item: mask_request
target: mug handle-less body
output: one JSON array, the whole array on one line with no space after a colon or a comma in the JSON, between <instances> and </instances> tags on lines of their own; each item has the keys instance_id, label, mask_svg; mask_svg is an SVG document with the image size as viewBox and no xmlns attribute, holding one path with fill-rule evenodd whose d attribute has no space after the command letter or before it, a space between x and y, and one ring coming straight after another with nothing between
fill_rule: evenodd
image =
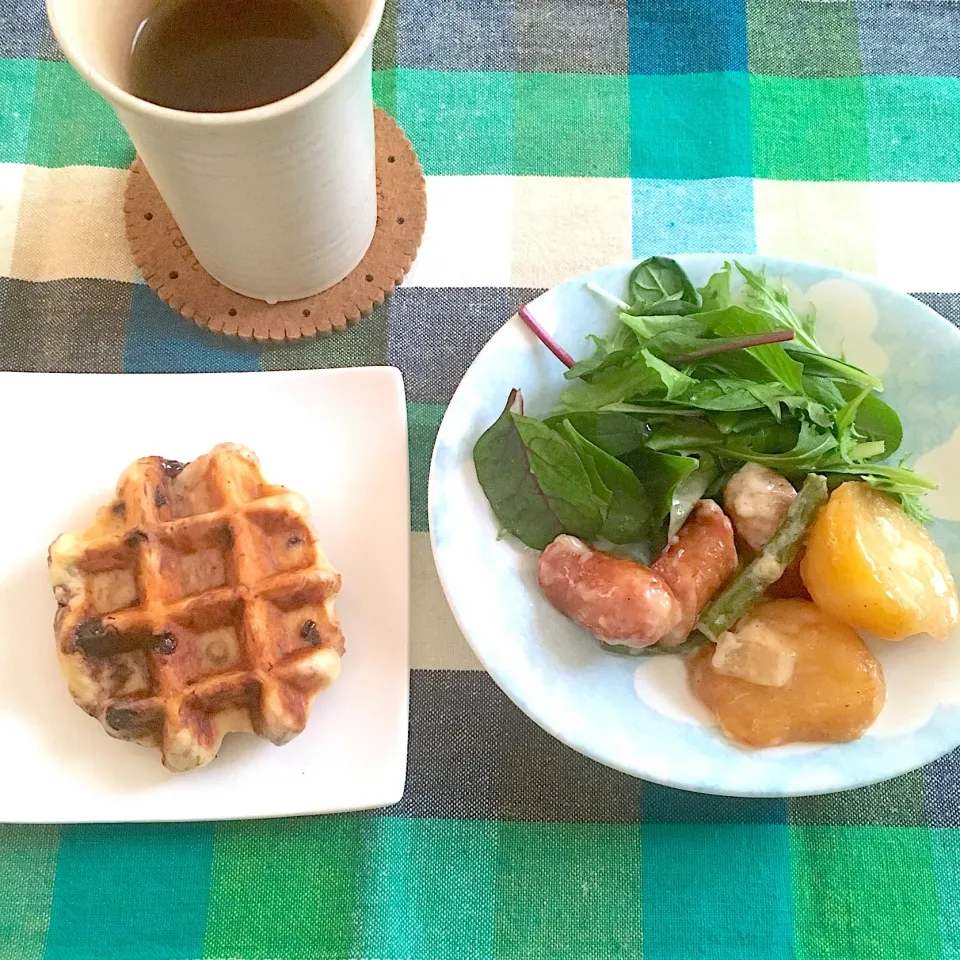
<instances>
[{"instance_id":1,"label":"mug handle-less body","mask_svg":"<svg viewBox=\"0 0 960 960\"><path fill-rule=\"evenodd\" d=\"M374 234L377 213L372 96L372 43L383 12L383 0L354 0L338 7L341 25L352 41L344 56L320 79L285 99L245 111L203 114L175 110L138 99L124 89L134 31L154 4L146 0L46 0L50 22L64 53L85 80L110 102L200 264L219 282L243 295L271 302L304 298L328 288L347 276L362 259Z\"/></svg>"}]
</instances>

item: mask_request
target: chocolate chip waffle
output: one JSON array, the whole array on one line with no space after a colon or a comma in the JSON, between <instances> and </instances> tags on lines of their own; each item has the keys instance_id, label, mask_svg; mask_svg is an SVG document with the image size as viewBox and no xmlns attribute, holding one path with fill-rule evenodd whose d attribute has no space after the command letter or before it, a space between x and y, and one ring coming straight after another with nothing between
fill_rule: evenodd
<instances>
[{"instance_id":1,"label":"chocolate chip waffle","mask_svg":"<svg viewBox=\"0 0 960 960\"><path fill-rule=\"evenodd\" d=\"M179 771L203 765L215 757L225 733L253 732L279 745L304 729L313 697L337 678L345 645L333 605L341 578L329 563L310 525L308 504L299 494L265 483L255 454L239 445L222 444L187 465L153 456L135 461L119 478L116 500L101 509L89 530L61 535L49 549L49 568L58 605L55 627L60 663L74 700L113 736L160 748L165 767Z\"/></svg>"}]
</instances>

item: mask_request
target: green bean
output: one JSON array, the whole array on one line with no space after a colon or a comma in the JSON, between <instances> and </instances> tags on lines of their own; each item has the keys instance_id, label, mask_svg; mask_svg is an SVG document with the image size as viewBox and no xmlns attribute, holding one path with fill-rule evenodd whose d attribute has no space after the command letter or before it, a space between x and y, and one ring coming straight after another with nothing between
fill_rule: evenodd
<instances>
[{"instance_id":1,"label":"green bean","mask_svg":"<svg viewBox=\"0 0 960 960\"><path fill-rule=\"evenodd\" d=\"M724 632L730 629L760 597L766 588L778 580L797 554L805 534L821 506L826 502L828 495L827 483L823 475L809 474L780 525L757 557L737 574L723 592L716 597L704 610L697 625L698 630L714 641Z\"/></svg>"}]
</instances>

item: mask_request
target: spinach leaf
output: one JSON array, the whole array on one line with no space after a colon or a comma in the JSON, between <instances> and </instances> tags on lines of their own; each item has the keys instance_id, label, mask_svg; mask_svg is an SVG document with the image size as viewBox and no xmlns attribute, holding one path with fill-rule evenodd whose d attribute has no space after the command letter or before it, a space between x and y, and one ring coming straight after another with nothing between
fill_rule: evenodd
<instances>
[{"instance_id":1,"label":"spinach leaf","mask_svg":"<svg viewBox=\"0 0 960 960\"><path fill-rule=\"evenodd\" d=\"M792 341L783 348L795 359L802 363L805 374L827 378L839 383L845 383L861 387L868 387L877 392L883 392L883 384L878 378L844 361L819 353L808 351Z\"/></svg>"},{"instance_id":2,"label":"spinach leaf","mask_svg":"<svg viewBox=\"0 0 960 960\"><path fill-rule=\"evenodd\" d=\"M575 380L579 379L589 383L596 381L600 376L611 371L618 371L630 364L635 356L634 352L623 349L608 351L605 346L597 349L591 357L576 363L564 373L565 379Z\"/></svg>"},{"instance_id":3,"label":"spinach leaf","mask_svg":"<svg viewBox=\"0 0 960 960\"><path fill-rule=\"evenodd\" d=\"M682 401L709 411L746 411L766 407L777 420L782 419L783 407L793 413L803 412L811 421L826 428L833 427L832 410L843 406L843 397L834 390L839 401L834 409L809 397L804 384L796 391L766 376L755 379L749 375L752 371L745 367L738 368L749 376L724 376L722 370L715 369L722 364L711 365L703 364L688 372L701 377L700 384L682 397ZM829 400L834 398L819 390L818 394ZM753 358L741 357L755 364ZM733 358L734 354L727 354L726 358Z\"/></svg>"},{"instance_id":4,"label":"spinach leaf","mask_svg":"<svg viewBox=\"0 0 960 960\"><path fill-rule=\"evenodd\" d=\"M756 455L768 455L779 454L791 450L796 446L800 432L800 422L794 418L785 418L782 422L770 421L740 435L745 438L749 436L749 445Z\"/></svg>"},{"instance_id":5,"label":"spinach leaf","mask_svg":"<svg viewBox=\"0 0 960 960\"><path fill-rule=\"evenodd\" d=\"M903 439L903 429L901 420L895 410L872 393L866 396L858 409L855 424L856 429L867 439L884 442L885 455L889 457L898 451Z\"/></svg>"},{"instance_id":6,"label":"spinach leaf","mask_svg":"<svg viewBox=\"0 0 960 960\"><path fill-rule=\"evenodd\" d=\"M616 412L599 411L597 412L571 413L567 416L573 427L580 435L612 456L619 458L642 447L650 433L650 428L645 421L635 416ZM564 417L548 417L547 424L556 430Z\"/></svg>"},{"instance_id":7,"label":"spinach leaf","mask_svg":"<svg viewBox=\"0 0 960 960\"><path fill-rule=\"evenodd\" d=\"M712 275L700 290L703 311L712 311L726 308L732 304L731 289L731 266L729 262L725 262L723 268Z\"/></svg>"},{"instance_id":8,"label":"spinach leaf","mask_svg":"<svg viewBox=\"0 0 960 960\"><path fill-rule=\"evenodd\" d=\"M478 480L494 512L504 529L531 547L542 549L563 531L563 526L547 500L531 469L526 447L516 427L514 417L522 412L522 398L518 390L513 390L501 415L477 440L473 453Z\"/></svg>"},{"instance_id":9,"label":"spinach leaf","mask_svg":"<svg viewBox=\"0 0 960 960\"><path fill-rule=\"evenodd\" d=\"M828 410L837 410L841 408L848 398L838 388L834 381L825 377L808 375L805 373L802 379L803 391L811 401L818 403Z\"/></svg>"},{"instance_id":10,"label":"spinach leaf","mask_svg":"<svg viewBox=\"0 0 960 960\"><path fill-rule=\"evenodd\" d=\"M700 417L682 417L661 418L656 413L650 416L650 434L645 445L649 450L690 455L712 450L719 451L727 444L729 438L735 438L741 433L747 436L750 448L759 454L780 453L795 446L799 433L799 422L793 418L786 418L781 422L776 421L765 409L740 413L715 413L708 419ZM736 429L730 429L731 422L736 422Z\"/></svg>"},{"instance_id":11,"label":"spinach leaf","mask_svg":"<svg viewBox=\"0 0 960 960\"><path fill-rule=\"evenodd\" d=\"M647 448L654 451L685 454L696 453L710 448L723 446L726 441L723 433L712 423L706 419L686 420L677 418L659 423L650 423L651 430L646 444Z\"/></svg>"},{"instance_id":12,"label":"spinach leaf","mask_svg":"<svg viewBox=\"0 0 960 960\"><path fill-rule=\"evenodd\" d=\"M648 531L650 519L650 505L648 496L636 475L623 463L592 443L577 432L569 420L564 420L559 430L577 451L588 472L594 472L608 493L608 505L604 522L598 534L615 544L635 543L645 537Z\"/></svg>"},{"instance_id":13,"label":"spinach leaf","mask_svg":"<svg viewBox=\"0 0 960 960\"><path fill-rule=\"evenodd\" d=\"M642 483L650 499L651 517L651 525L655 528L660 527L660 544L665 541L666 527L664 523L669 516L673 506L673 501L678 485L699 468L698 458L687 456L680 456L643 449L628 456L625 461Z\"/></svg>"},{"instance_id":14,"label":"spinach leaf","mask_svg":"<svg viewBox=\"0 0 960 960\"><path fill-rule=\"evenodd\" d=\"M849 385L843 385L842 390L851 398L836 412L834 428L838 441L838 452L821 463L823 467L855 467L866 461L879 459L896 451L902 440L902 425L898 416L889 406L874 395L868 386L857 392Z\"/></svg>"},{"instance_id":15,"label":"spinach leaf","mask_svg":"<svg viewBox=\"0 0 960 960\"><path fill-rule=\"evenodd\" d=\"M675 400L695 385L696 381L647 350L643 350L642 355L650 370L658 376L665 391L665 400Z\"/></svg>"},{"instance_id":16,"label":"spinach leaf","mask_svg":"<svg viewBox=\"0 0 960 960\"><path fill-rule=\"evenodd\" d=\"M711 411L743 411L766 408L778 419L780 415L780 402L793 398L803 402L803 397L795 394L782 384L774 382L760 383L730 377L726 378L700 381L683 395L680 401L695 408Z\"/></svg>"},{"instance_id":17,"label":"spinach leaf","mask_svg":"<svg viewBox=\"0 0 960 960\"><path fill-rule=\"evenodd\" d=\"M767 316L733 305L720 310L698 314L697 320L718 336L729 337L766 333L778 329L778 325ZM759 361L772 377L797 393L802 389L803 366L788 355L781 344L767 344L750 348L741 351Z\"/></svg>"},{"instance_id":18,"label":"spinach leaf","mask_svg":"<svg viewBox=\"0 0 960 960\"><path fill-rule=\"evenodd\" d=\"M736 411L726 412L719 412L711 414L711 421L723 435L741 433L747 433L770 424L771 418L769 411L756 410L741 413Z\"/></svg>"},{"instance_id":19,"label":"spinach leaf","mask_svg":"<svg viewBox=\"0 0 960 960\"><path fill-rule=\"evenodd\" d=\"M621 322L633 330L640 345L674 365L715 364L723 369L728 362L731 372L739 373L745 365L749 372L739 374L752 379L765 380L770 376L766 367L746 353L752 346L743 339L783 331L775 325L756 334L716 336L699 320L701 316L711 317L724 311L713 311L703 314L669 318L621 314Z\"/></svg>"},{"instance_id":20,"label":"spinach leaf","mask_svg":"<svg viewBox=\"0 0 960 960\"><path fill-rule=\"evenodd\" d=\"M564 373L565 379L589 379L593 374L610 365L622 362L630 358L636 350L637 340L632 331L625 327L620 327L617 332L609 338L602 338L591 334L586 338L594 344L594 352L588 357L576 363Z\"/></svg>"},{"instance_id":21,"label":"spinach leaf","mask_svg":"<svg viewBox=\"0 0 960 960\"><path fill-rule=\"evenodd\" d=\"M642 357L630 357L612 361L590 375L588 381L582 381L574 387L562 393L557 413L597 410L608 405L639 395L645 395L662 385L657 375L651 371Z\"/></svg>"},{"instance_id":22,"label":"spinach leaf","mask_svg":"<svg viewBox=\"0 0 960 960\"><path fill-rule=\"evenodd\" d=\"M705 336L707 332L703 325L693 316L666 316L633 315L621 312L620 319L622 323L633 331L642 346L648 346L648 342L666 334L675 335L685 335L691 338L700 338Z\"/></svg>"},{"instance_id":23,"label":"spinach leaf","mask_svg":"<svg viewBox=\"0 0 960 960\"><path fill-rule=\"evenodd\" d=\"M749 380L759 383L769 383L771 379L769 372L761 362L745 350L739 350L709 357L696 363L694 367L689 371L692 375L702 379L710 379L720 376L731 376L744 380Z\"/></svg>"},{"instance_id":24,"label":"spinach leaf","mask_svg":"<svg viewBox=\"0 0 960 960\"><path fill-rule=\"evenodd\" d=\"M830 429L834 425L833 413L823 405L806 399L798 401L788 397L783 403L793 412L798 413L802 411L811 422L826 429Z\"/></svg>"},{"instance_id":25,"label":"spinach leaf","mask_svg":"<svg viewBox=\"0 0 960 960\"><path fill-rule=\"evenodd\" d=\"M565 379L573 379L586 378L601 368L615 352L608 341L594 335L588 335L587 339L594 344L594 352L588 357L576 362L573 366L564 372Z\"/></svg>"},{"instance_id":26,"label":"spinach leaf","mask_svg":"<svg viewBox=\"0 0 960 960\"><path fill-rule=\"evenodd\" d=\"M602 497L597 495L590 477L576 452L566 440L540 420L513 414L513 420L517 431L527 450L530 468L564 531L589 541L595 536L603 524L606 506Z\"/></svg>"},{"instance_id":27,"label":"spinach leaf","mask_svg":"<svg viewBox=\"0 0 960 960\"><path fill-rule=\"evenodd\" d=\"M640 315L682 315L696 312L700 307L699 296L683 269L673 259L656 256L640 262L631 272L628 282L629 313Z\"/></svg>"},{"instance_id":28,"label":"spinach leaf","mask_svg":"<svg viewBox=\"0 0 960 960\"><path fill-rule=\"evenodd\" d=\"M867 388L859 393L852 386L844 384L840 386L840 392L850 401L860 400L855 407L855 415L853 425L859 436L866 440L883 442L885 447L884 456L891 456L899 450L903 439L902 423L896 411Z\"/></svg>"},{"instance_id":29,"label":"spinach leaf","mask_svg":"<svg viewBox=\"0 0 960 960\"><path fill-rule=\"evenodd\" d=\"M668 418L700 418L702 415L700 411L669 404L665 401L660 401L656 399L646 399L642 403L632 402L618 402L607 405L601 408L601 412L616 412L634 415L663 417Z\"/></svg>"},{"instance_id":30,"label":"spinach leaf","mask_svg":"<svg viewBox=\"0 0 960 960\"><path fill-rule=\"evenodd\" d=\"M749 388L754 385L751 381L728 378L726 379L702 380L684 396L684 401L692 407L708 411L743 411L763 408L767 405L755 395Z\"/></svg>"},{"instance_id":31,"label":"spinach leaf","mask_svg":"<svg viewBox=\"0 0 960 960\"><path fill-rule=\"evenodd\" d=\"M793 448L781 453L762 453L748 438L731 440L720 452L722 456L759 463L787 475L798 475L818 471L821 458L838 448L838 440L832 433L817 427L807 421L801 421L798 437Z\"/></svg>"},{"instance_id":32,"label":"spinach leaf","mask_svg":"<svg viewBox=\"0 0 960 960\"><path fill-rule=\"evenodd\" d=\"M765 408L747 411L711 412L707 421L712 427L711 439L718 438L720 443L704 444L704 450L710 446L724 446L728 437L749 436L751 445L760 452L769 453L781 452L794 446L799 433L799 422L794 416L787 416L777 419ZM647 444L653 449L658 449L660 427L651 417L651 435ZM675 421L671 424L674 431L685 430L691 421Z\"/></svg>"},{"instance_id":33,"label":"spinach leaf","mask_svg":"<svg viewBox=\"0 0 960 960\"><path fill-rule=\"evenodd\" d=\"M837 411L835 419L835 428L840 444L841 453L845 453L843 448L860 439L860 434L854 427L854 423L857 416L858 408L870 392L868 388L864 388Z\"/></svg>"},{"instance_id":34,"label":"spinach leaf","mask_svg":"<svg viewBox=\"0 0 960 960\"><path fill-rule=\"evenodd\" d=\"M608 339L608 343L611 350L630 349L634 349L638 346L636 333L627 326L621 325L616 328L614 333Z\"/></svg>"},{"instance_id":35,"label":"spinach leaf","mask_svg":"<svg viewBox=\"0 0 960 960\"><path fill-rule=\"evenodd\" d=\"M585 443L582 445L576 442L578 438L575 431L570 427L566 420L554 431L566 439L577 453L590 481L591 487L594 493L604 505L603 511L605 520L612 496L612 490L606 485L594 458L588 454Z\"/></svg>"},{"instance_id":36,"label":"spinach leaf","mask_svg":"<svg viewBox=\"0 0 960 960\"><path fill-rule=\"evenodd\" d=\"M644 347L656 356L673 364L686 364L685 358L717 343L717 338L699 336L679 331L665 331L644 342Z\"/></svg>"},{"instance_id":37,"label":"spinach leaf","mask_svg":"<svg viewBox=\"0 0 960 960\"><path fill-rule=\"evenodd\" d=\"M556 413L593 410L636 397L652 397L657 399L677 396L696 382L692 379L646 351L642 350L632 357L611 356L605 364L589 375L589 381L561 394L560 407Z\"/></svg>"},{"instance_id":38,"label":"spinach leaf","mask_svg":"<svg viewBox=\"0 0 960 960\"><path fill-rule=\"evenodd\" d=\"M503 528L531 547L542 549L561 533L568 532L590 540L602 526L606 504L595 493L588 474L577 453L567 441L541 422L522 415L522 397L518 390L513 390L501 415L480 437L474 447L474 461L479 482Z\"/></svg>"}]
</instances>

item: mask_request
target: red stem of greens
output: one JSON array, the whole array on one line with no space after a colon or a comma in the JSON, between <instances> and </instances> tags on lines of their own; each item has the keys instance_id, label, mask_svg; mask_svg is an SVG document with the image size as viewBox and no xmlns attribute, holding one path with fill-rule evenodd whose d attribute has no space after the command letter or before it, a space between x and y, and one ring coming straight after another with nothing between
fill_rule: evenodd
<instances>
[{"instance_id":1,"label":"red stem of greens","mask_svg":"<svg viewBox=\"0 0 960 960\"><path fill-rule=\"evenodd\" d=\"M794 330L782 329L748 336L723 338L699 350L684 354L665 358L669 363L682 365L698 361L714 355L769 344L785 342L794 339ZM525 324L551 353L569 369L575 365L572 357L557 343L531 315L526 305L520 305L518 315Z\"/></svg>"},{"instance_id":2,"label":"red stem of greens","mask_svg":"<svg viewBox=\"0 0 960 960\"><path fill-rule=\"evenodd\" d=\"M574 364L572 357L551 337L531 315L526 305L520 305L518 312L520 318L551 353L568 368L572 368Z\"/></svg>"},{"instance_id":3,"label":"red stem of greens","mask_svg":"<svg viewBox=\"0 0 960 960\"><path fill-rule=\"evenodd\" d=\"M715 343L693 352L667 358L670 363L684 365L718 354L759 346L793 340L795 335L793 330L783 329L759 334L733 338L726 338L720 339Z\"/></svg>"}]
</instances>

